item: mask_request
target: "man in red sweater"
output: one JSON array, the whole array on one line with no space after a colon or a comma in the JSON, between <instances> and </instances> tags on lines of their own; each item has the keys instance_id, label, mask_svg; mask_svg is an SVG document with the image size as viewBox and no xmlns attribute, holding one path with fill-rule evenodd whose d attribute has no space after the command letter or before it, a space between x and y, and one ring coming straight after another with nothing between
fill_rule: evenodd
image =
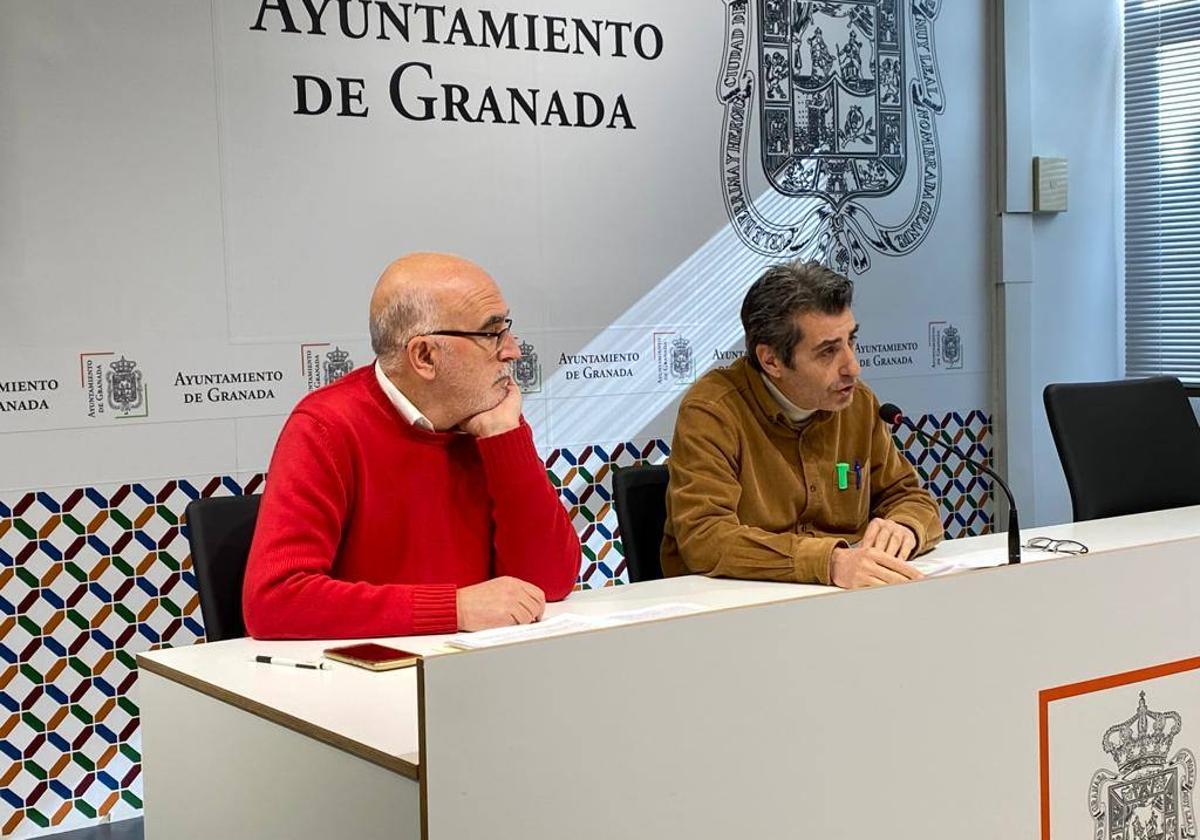
<instances>
[{"instance_id":1,"label":"man in red sweater","mask_svg":"<svg viewBox=\"0 0 1200 840\"><path fill-rule=\"evenodd\" d=\"M574 588L580 561L579 539L546 475L521 412L521 396L510 367L521 354L510 330L509 310L495 282L479 267L463 259L441 254L413 254L393 262L382 274L370 302L370 333L376 361L303 398L286 421L272 457L245 578L243 603L246 628L256 638L340 638L442 633L532 622L541 618L546 600L561 600Z\"/></svg>"}]
</instances>

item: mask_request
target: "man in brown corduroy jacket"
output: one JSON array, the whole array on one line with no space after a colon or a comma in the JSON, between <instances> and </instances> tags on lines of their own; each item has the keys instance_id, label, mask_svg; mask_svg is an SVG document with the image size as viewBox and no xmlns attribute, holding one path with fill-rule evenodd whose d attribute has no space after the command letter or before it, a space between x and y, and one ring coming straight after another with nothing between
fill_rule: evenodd
<instances>
[{"instance_id":1,"label":"man in brown corduroy jacket","mask_svg":"<svg viewBox=\"0 0 1200 840\"><path fill-rule=\"evenodd\" d=\"M711 371L694 384L681 403L673 438L661 563L665 576L691 574L836 585L847 588L887 584L922 577L906 560L933 547L944 535L936 505L878 417L878 400L860 380L855 345L858 327L851 309L853 283L819 263L792 263L771 267L753 284L743 303L741 315L746 335L746 355L729 367Z\"/></svg>"}]
</instances>

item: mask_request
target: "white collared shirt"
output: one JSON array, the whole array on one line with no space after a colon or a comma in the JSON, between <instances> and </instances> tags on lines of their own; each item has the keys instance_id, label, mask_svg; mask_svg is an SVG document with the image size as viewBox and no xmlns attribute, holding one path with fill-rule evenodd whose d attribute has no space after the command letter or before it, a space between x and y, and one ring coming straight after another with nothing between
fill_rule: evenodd
<instances>
[{"instance_id":1,"label":"white collared shirt","mask_svg":"<svg viewBox=\"0 0 1200 840\"><path fill-rule=\"evenodd\" d=\"M790 401L777 387L765 373L761 373L762 380L773 397L778 402L786 417L793 423L800 424L805 422L815 414L817 410L808 410L800 408Z\"/></svg>"},{"instance_id":2,"label":"white collared shirt","mask_svg":"<svg viewBox=\"0 0 1200 840\"><path fill-rule=\"evenodd\" d=\"M384 373L378 359L374 365L375 376L384 393L402 417L412 425L430 432L435 431L433 424L420 411L391 381Z\"/></svg>"}]
</instances>

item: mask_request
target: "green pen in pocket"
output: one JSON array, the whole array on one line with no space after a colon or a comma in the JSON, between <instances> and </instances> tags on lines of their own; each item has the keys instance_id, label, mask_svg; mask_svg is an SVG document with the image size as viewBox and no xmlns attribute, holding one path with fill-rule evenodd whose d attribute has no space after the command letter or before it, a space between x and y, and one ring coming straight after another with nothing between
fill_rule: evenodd
<instances>
[{"instance_id":1,"label":"green pen in pocket","mask_svg":"<svg viewBox=\"0 0 1200 840\"><path fill-rule=\"evenodd\" d=\"M838 489L843 491L848 489L849 484L848 479L848 475L850 468L850 464L846 462L839 462L836 464Z\"/></svg>"}]
</instances>

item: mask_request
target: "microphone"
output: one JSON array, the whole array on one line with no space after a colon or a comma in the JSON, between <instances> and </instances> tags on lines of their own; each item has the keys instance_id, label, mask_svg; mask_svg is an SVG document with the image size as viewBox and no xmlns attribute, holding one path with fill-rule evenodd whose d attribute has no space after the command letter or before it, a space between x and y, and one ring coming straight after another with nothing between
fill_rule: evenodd
<instances>
[{"instance_id":1,"label":"microphone","mask_svg":"<svg viewBox=\"0 0 1200 840\"><path fill-rule=\"evenodd\" d=\"M886 423L892 426L904 425L915 433L926 445L935 444L955 455L976 473L981 471L994 479L1004 492L1009 504L1008 531L1008 564L1020 564L1020 542L1018 518L1018 512L1013 495L1004 480L986 465L968 457L954 446L939 439L927 435L919 429L903 413L899 407L891 403L884 403L879 410L879 417Z\"/></svg>"}]
</instances>

